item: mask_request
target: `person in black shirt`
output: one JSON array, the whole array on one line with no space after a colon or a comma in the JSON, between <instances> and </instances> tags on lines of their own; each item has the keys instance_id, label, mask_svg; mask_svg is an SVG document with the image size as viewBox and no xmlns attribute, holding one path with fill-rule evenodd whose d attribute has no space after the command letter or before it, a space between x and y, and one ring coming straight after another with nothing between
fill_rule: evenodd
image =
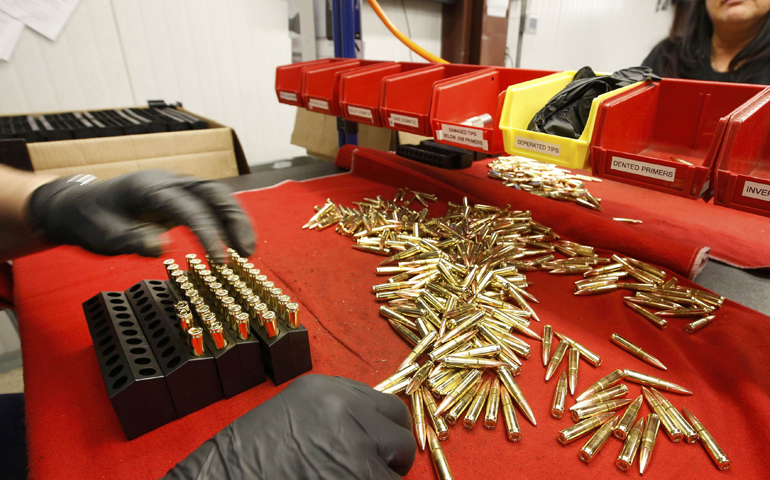
<instances>
[{"instance_id":1,"label":"person in black shirt","mask_svg":"<svg viewBox=\"0 0 770 480\"><path fill-rule=\"evenodd\" d=\"M770 0L693 0L688 21L682 36L669 38L659 43L641 64L651 67L656 74L667 77L714 81L749 83L770 85Z\"/></svg>"}]
</instances>

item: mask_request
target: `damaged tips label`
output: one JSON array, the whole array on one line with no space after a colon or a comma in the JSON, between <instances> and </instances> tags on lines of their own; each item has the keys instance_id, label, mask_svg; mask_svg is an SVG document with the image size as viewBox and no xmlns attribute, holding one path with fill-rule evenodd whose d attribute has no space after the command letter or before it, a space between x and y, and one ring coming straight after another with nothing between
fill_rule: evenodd
<instances>
[{"instance_id":1,"label":"damaged tips label","mask_svg":"<svg viewBox=\"0 0 770 480\"><path fill-rule=\"evenodd\" d=\"M460 126L442 124L440 130L436 132L438 141L450 142L488 151L488 142L484 139L483 130Z\"/></svg>"}]
</instances>

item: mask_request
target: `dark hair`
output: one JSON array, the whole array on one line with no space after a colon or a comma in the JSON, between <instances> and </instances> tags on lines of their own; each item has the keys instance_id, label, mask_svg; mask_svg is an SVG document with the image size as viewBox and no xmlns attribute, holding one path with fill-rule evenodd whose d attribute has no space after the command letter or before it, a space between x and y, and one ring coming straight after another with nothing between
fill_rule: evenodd
<instances>
[{"instance_id":1,"label":"dark hair","mask_svg":"<svg viewBox=\"0 0 770 480\"><path fill-rule=\"evenodd\" d=\"M690 5L688 18L682 35L664 40L660 45L662 60L662 71L657 73L667 76L682 78L692 78L703 65L710 65L713 30L713 25L708 13L705 0L693 0ZM753 83L755 78L760 75L770 60L770 12L760 21L761 25L757 34L730 62L728 69L732 81L738 82Z\"/></svg>"}]
</instances>

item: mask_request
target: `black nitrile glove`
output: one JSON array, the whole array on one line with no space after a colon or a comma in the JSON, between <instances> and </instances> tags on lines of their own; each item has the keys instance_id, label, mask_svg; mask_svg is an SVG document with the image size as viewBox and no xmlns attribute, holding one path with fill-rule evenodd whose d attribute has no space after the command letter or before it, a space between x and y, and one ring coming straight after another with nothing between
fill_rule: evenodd
<instances>
[{"instance_id":1,"label":"black nitrile glove","mask_svg":"<svg viewBox=\"0 0 770 480\"><path fill-rule=\"evenodd\" d=\"M227 188L223 184L161 171L142 171L124 175L105 181L87 182L95 177L81 176L55 180L36 189L30 198L29 211L35 227L43 231L47 239L57 243L75 245L101 255L137 254L157 257L163 253L162 243L158 236L164 231L163 227L186 225L197 235L212 260L221 263L225 258L220 239L243 256L249 256L254 249L255 237L248 218L231 196Z\"/></svg>"},{"instance_id":2,"label":"black nitrile glove","mask_svg":"<svg viewBox=\"0 0 770 480\"><path fill-rule=\"evenodd\" d=\"M411 431L411 416L403 401L395 396L381 393L362 383L339 377L308 375L297 379L282 392L232 423L170 470L165 478L169 480L209 480L243 479L272 480L302 479L315 480L377 480L398 479L410 470L416 456L416 443Z\"/></svg>"}]
</instances>

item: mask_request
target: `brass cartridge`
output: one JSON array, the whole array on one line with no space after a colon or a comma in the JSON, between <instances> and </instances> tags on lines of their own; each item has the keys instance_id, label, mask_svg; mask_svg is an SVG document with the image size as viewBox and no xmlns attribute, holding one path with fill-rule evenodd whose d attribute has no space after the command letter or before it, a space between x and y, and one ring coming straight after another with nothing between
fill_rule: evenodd
<instances>
[{"instance_id":1,"label":"brass cartridge","mask_svg":"<svg viewBox=\"0 0 770 480\"><path fill-rule=\"evenodd\" d=\"M615 463L617 468L622 471L627 471L633 464L636 454L641 443L642 432L644 428L644 418L640 418L633 426L625 439L623 446Z\"/></svg>"},{"instance_id":2,"label":"brass cartridge","mask_svg":"<svg viewBox=\"0 0 770 480\"><path fill-rule=\"evenodd\" d=\"M663 426L666 433L672 442L678 442L684 437L679 427L674 422L663 405L658 400L648 389L642 387L642 391L646 401L651 408L658 416L660 422Z\"/></svg>"},{"instance_id":3,"label":"brass cartridge","mask_svg":"<svg viewBox=\"0 0 770 480\"><path fill-rule=\"evenodd\" d=\"M454 425L465 410L469 405L482 386L482 383L479 381L473 384L475 385L466 391L461 397L444 416L446 421L450 425Z\"/></svg>"},{"instance_id":4,"label":"brass cartridge","mask_svg":"<svg viewBox=\"0 0 770 480\"><path fill-rule=\"evenodd\" d=\"M701 422L689 411L685 408L683 410L686 417L698 434L700 442L718 468L723 471L727 470L731 467L732 463L710 433L705 428Z\"/></svg>"},{"instance_id":5,"label":"brass cartridge","mask_svg":"<svg viewBox=\"0 0 770 480\"><path fill-rule=\"evenodd\" d=\"M449 468L448 462L440 444L439 439L432 429L427 429L427 438L431 454L432 461L439 480L454 480L452 474Z\"/></svg>"},{"instance_id":6,"label":"brass cartridge","mask_svg":"<svg viewBox=\"0 0 770 480\"><path fill-rule=\"evenodd\" d=\"M187 330L189 341L189 343L192 348L194 355L198 356L202 356L205 352L203 336L203 329L199 327L193 327Z\"/></svg>"},{"instance_id":7,"label":"brass cartridge","mask_svg":"<svg viewBox=\"0 0 770 480\"><path fill-rule=\"evenodd\" d=\"M623 379L625 374L624 370L619 369L612 372L592 385L575 399L579 402L613 385Z\"/></svg>"},{"instance_id":8,"label":"brass cartridge","mask_svg":"<svg viewBox=\"0 0 770 480\"><path fill-rule=\"evenodd\" d=\"M378 384L373 387L376 391L382 391L386 387L395 383L399 382L404 379L407 379L417 372L419 367L416 363L410 365L405 368L399 370L394 374L390 376Z\"/></svg>"},{"instance_id":9,"label":"brass cartridge","mask_svg":"<svg viewBox=\"0 0 770 480\"><path fill-rule=\"evenodd\" d=\"M569 347L568 343L562 340L557 346L556 349L550 359L547 368L545 376L546 383L553 375L556 371L563 359Z\"/></svg>"},{"instance_id":10,"label":"brass cartridge","mask_svg":"<svg viewBox=\"0 0 770 480\"><path fill-rule=\"evenodd\" d=\"M629 430L636 420L643 401L643 396L640 395L628 406L616 427L613 433L616 438L623 440L625 439Z\"/></svg>"},{"instance_id":11,"label":"brass cartridge","mask_svg":"<svg viewBox=\"0 0 770 480\"><path fill-rule=\"evenodd\" d=\"M498 413L499 409L500 389L500 382L499 377L495 377L492 383L487 400L484 422L484 426L488 429L494 429L497 424Z\"/></svg>"},{"instance_id":12,"label":"brass cartridge","mask_svg":"<svg viewBox=\"0 0 770 480\"><path fill-rule=\"evenodd\" d=\"M521 432L520 428L509 392L506 387L501 390L501 400L508 439L513 442L518 442L521 438Z\"/></svg>"},{"instance_id":13,"label":"brass cartridge","mask_svg":"<svg viewBox=\"0 0 770 480\"><path fill-rule=\"evenodd\" d=\"M578 422L579 421L592 416L617 410L632 402L628 399L614 399L608 401L588 406L584 408L572 410L571 414L574 421Z\"/></svg>"},{"instance_id":14,"label":"brass cartridge","mask_svg":"<svg viewBox=\"0 0 770 480\"><path fill-rule=\"evenodd\" d=\"M712 323L716 317L715 315L711 315L696 320L690 323L684 328L687 333L693 333L698 331Z\"/></svg>"},{"instance_id":15,"label":"brass cartridge","mask_svg":"<svg viewBox=\"0 0 770 480\"><path fill-rule=\"evenodd\" d=\"M583 436L608 421L614 417L614 413L611 412L588 418L559 432L558 440L562 445L566 445Z\"/></svg>"},{"instance_id":16,"label":"brass cartridge","mask_svg":"<svg viewBox=\"0 0 770 480\"><path fill-rule=\"evenodd\" d=\"M497 373L501 381L507 389L518 407L530 423L536 426L536 421L532 410L522 393L513 376L511 370L506 367L498 367Z\"/></svg>"},{"instance_id":17,"label":"brass cartridge","mask_svg":"<svg viewBox=\"0 0 770 480\"><path fill-rule=\"evenodd\" d=\"M548 365L550 357L553 334L553 330L551 325L544 325L542 339L542 355L543 365L546 366Z\"/></svg>"},{"instance_id":18,"label":"brass cartridge","mask_svg":"<svg viewBox=\"0 0 770 480\"><path fill-rule=\"evenodd\" d=\"M650 413L647 418L639 448L639 469L641 475L648 467L655 444L660 423L658 415L654 413Z\"/></svg>"},{"instance_id":19,"label":"brass cartridge","mask_svg":"<svg viewBox=\"0 0 770 480\"><path fill-rule=\"evenodd\" d=\"M634 356L646 362L647 363L663 370L667 370L666 366L661 361L649 354L639 347L622 337L616 333L611 334L611 341L622 349Z\"/></svg>"},{"instance_id":20,"label":"brass cartridge","mask_svg":"<svg viewBox=\"0 0 770 480\"><path fill-rule=\"evenodd\" d=\"M653 387L675 393L687 395L691 395L694 393L689 390L676 384L651 376L627 369L624 372L624 378L632 382L643 385Z\"/></svg>"},{"instance_id":21,"label":"brass cartridge","mask_svg":"<svg viewBox=\"0 0 770 480\"><path fill-rule=\"evenodd\" d=\"M552 404L551 413L552 417L557 419L562 418L565 410L565 405L568 385L567 372L563 371L557 383Z\"/></svg>"},{"instance_id":22,"label":"brass cartridge","mask_svg":"<svg viewBox=\"0 0 770 480\"><path fill-rule=\"evenodd\" d=\"M620 397L624 396L629 392L628 387L624 384L618 384L601 391L596 394L576 403L569 409L573 410L587 407L596 404L601 403Z\"/></svg>"},{"instance_id":23,"label":"brass cartridge","mask_svg":"<svg viewBox=\"0 0 770 480\"><path fill-rule=\"evenodd\" d=\"M556 335L559 339L568 343L571 348L574 348L580 352L581 357L595 367L601 366L602 361L601 357L586 348L586 347L570 338L560 333L556 333Z\"/></svg>"},{"instance_id":24,"label":"brass cartridge","mask_svg":"<svg viewBox=\"0 0 770 480\"><path fill-rule=\"evenodd\" d=\"M659 392L652 387L650 391L656 398L665 410L668 416L681 431L686 442L690 444L693 444L698 441L698 434L679 411L674 407L672 403Z\"/></svg>"},{"instance_id":25,"label":"brass cartridge","mask_svg":"<svg viewBox=\"0 0 770 480\"><path fill-rule=\"evenodd\" d=\"M612 432L618 420L618 417L614 417L608 422L603 424L591 438L583 447L578 454L578 458L585 463L590 463L593 458L597 455L607 441L612 436Z\"/></svg>"},{"instance_id":26,"label":"brass cartridge","mask_svg":"<svg viewBox=\"0 0 770 480\"><path fill-rule=\"evenodd\" d=\"M250 335L249 322L249 316L246 312L241 312L235 316L236 329L238 333L238 337L243 340L248 339Z\"/></svg>"},{"instance_id":27,"label":"brass cartridge","mask_svg":"<svg viewBox=\"0 0 770 480\"><path fill-rule=\"evenodd\" d=\"M217 348L221 350L227 346L227 342L223 330L223 325L219 322L215 322L210 326L209 333Z\"/></svg>"},{"instance_id":28,"label":"brass cartridge","mask_svg":"<svg viewBox=\"0 0 770 480\"><path fill-rule=\"evenodd\" d=\"M267 311L263 316L264 324L268 334L268 338L273 338L277 336L280 332L277 322L275 313L272 311Z\"/></svg>"},{"instance_id":29,"label":"brass cartridge","mask_svg":"<svg viewBox=\"0 0 770 480\"><path fill-rule=\"evenodd\" d=\"M421 390L428 418L430 419L434 431L439 440L443 441L449 438L450 433L447 425L443 417L434 415L437 408L434 398L427 387L423 387Z\"/></svg>"},{"instance_id":30,"label":"brass cartridge","mask_svg":"<svg viewBox=\"0 0 770 480\"><path fill-rule=\"evenodd\" d=\"M574 396L578 378L578 371L580 354L577 349L571 348L568 353L568 380L570 395Z\"/></svg>"},{"instance_id":31,"label":"brass cartridge","mask_svg":"<svg viewBox=\"0 0 770 480\"><path fill-rule=\"evenodd\" d=\"M481 411L485 405L490 389L491 381L487 379L476 393L464 417L463 426L468 430L472 430L474 427L479 417Z\"/></svg>"},{"instance_id":32,"label":"brass cartridge","mask_svg":"<svg viewBox=\"0 0 770 480\"><path fill-rule=\"evenodd\" d=\"M413 420L415 430L415 434L418 444L422 450L425 450L426 436L426 425L425 421L423 400L420 392L414 392L409 395L411 401Z\"/></svg>"}]
</instances>

